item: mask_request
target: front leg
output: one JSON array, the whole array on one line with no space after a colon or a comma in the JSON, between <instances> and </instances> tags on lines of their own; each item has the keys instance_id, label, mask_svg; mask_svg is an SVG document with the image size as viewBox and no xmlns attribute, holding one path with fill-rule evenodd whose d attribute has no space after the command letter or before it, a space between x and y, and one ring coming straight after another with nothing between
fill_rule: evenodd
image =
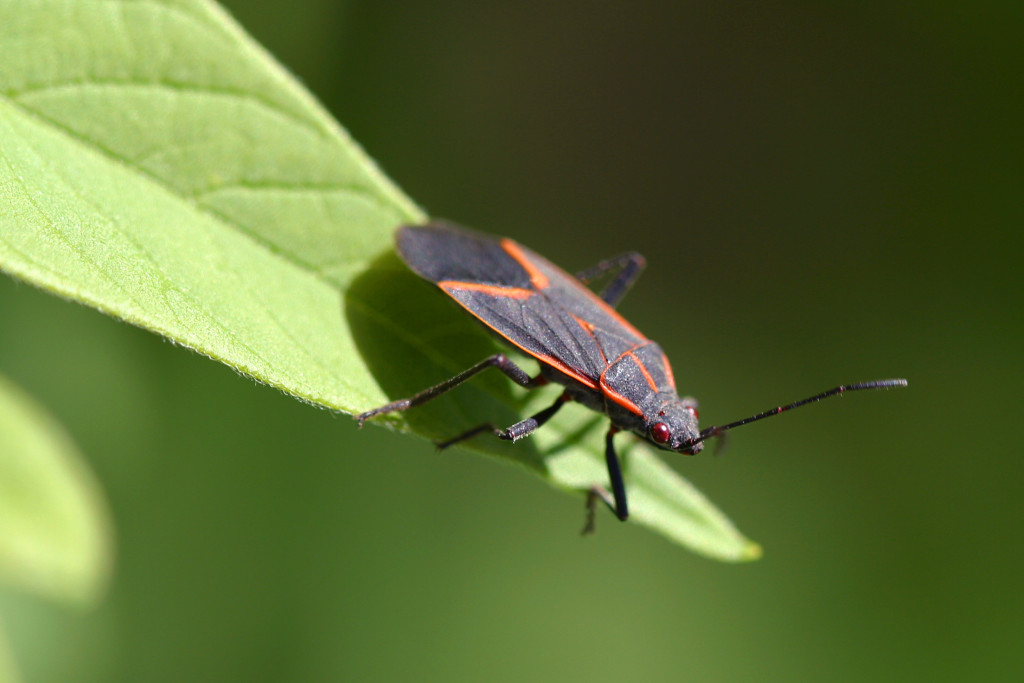
<instances>
[{"instance_id":1,"label":"front leg","mask_svg":"<svg viewBox=\"0 0 1024 683\"><path fill-rule=\"evenodd\" d=\"M620 521L626 521L629 516L626 492L619 459L614 448L614 435L620 430L612 424L606 436L606 462L608 469L610 482L612 489L612 494L599 485L593 486L588 492L586 506L587 510L586 523L581 533L585 535L593 532L595 527L596 503L599 499L604 502Z\"/></svg>"}]
</instances>

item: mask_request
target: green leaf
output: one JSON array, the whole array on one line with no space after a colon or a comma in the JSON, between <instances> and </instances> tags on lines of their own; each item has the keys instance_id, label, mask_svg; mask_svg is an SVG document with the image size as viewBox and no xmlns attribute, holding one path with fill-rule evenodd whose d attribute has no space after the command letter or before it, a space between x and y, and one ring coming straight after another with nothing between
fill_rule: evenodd
<instances>
[{"instance_id":1,"label":"green leaf","mask_svg":"<svg viewBox=\"0 0 1024 683\"><path fill-rule=\"evenodd\" d=\"M392 253L391 238L396 226L426 218L379 170L314 100L213 3L196 0L125 2L74 0L0 0L0 93L0 268L35 284L161 334L308 402L356 413L436 382L493 352L491 342L437 292L412 276ZM699 551L725 559L749 559L752 547L713 507L639 448L628 483L636 519ZM480 440L473 447L514 459L560 486L577 488L601 479L602 453L591 430L560 447L591 415L561 419L543 438L513 448ZM523 399L493 377L406 418L392 416L387 423L429 435L441 423L446 431L493 418L514 421Z\"/></svg>"},{"instance_id":2,"label":"green leaf","mask_svg":"<svg viewBox=\"0 0 1024 683\"><path fill-rule=\"evenodd\" d=\"M0 375L0 581L56 599L81 604L91 604L101 596L106 586L112 562L113 548L107 508L100 487L70 438L52 417L7 379Z\"/></svg>"},{"instance_id":3,"label":"green leaf","mask_svg":"<svg viewBox=\"0 0 1024 683\"><path fill-rule=\"evenodd\" d=\"M18 683L23 680L19 673L5 630L0 622L0 683Z\"/></svg>"},{"instance_id":4,"label":"green leaf","mask_svg":"<svg viewBox=\"0 0 1024 683\"><path fill-rule=\"evenodd\" d=\"M19 673L2 621L0 623L0 683L18 683L23 680Z\"/></svg>"}]
</instances>

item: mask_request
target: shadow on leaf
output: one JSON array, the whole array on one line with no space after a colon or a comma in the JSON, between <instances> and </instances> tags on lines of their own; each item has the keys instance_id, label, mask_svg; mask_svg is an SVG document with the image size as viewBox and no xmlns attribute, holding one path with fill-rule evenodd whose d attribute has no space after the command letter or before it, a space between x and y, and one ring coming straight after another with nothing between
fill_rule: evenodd
<instances>
[{"instance_id":1,"label":"shadow on leaf","mask_svg":"<svg viewBox=\"0 0 1024 683\"><path fill-rule=\"evenodd\" d=\"M372 262L366 271L353 280L344 297L344 311L356 344L370 372L390 401L404 398L453 376L499 350L496 344L476 322L440 291L409 271L393 251L388 251ZM379 416L373 420L401 429L405 428L433 441L444 440L487 421L505 427L521 419L525 392L518 390L498 371L487 371L430 402L405 412ZM542 474L548 472L543 457L529 438L513 444L482 435L459 446L510 459Z\"/></svg>"}]
</instances>

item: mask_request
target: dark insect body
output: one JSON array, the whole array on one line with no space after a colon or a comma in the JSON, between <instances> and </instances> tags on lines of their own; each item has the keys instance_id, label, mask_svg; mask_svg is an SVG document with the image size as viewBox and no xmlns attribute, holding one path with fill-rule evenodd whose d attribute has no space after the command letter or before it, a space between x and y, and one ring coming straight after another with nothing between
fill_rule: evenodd
<instances>
[{"instance_id":1,"label":"dark insect body","mask_svg":"<svg viewBox=\"0 0 1024 683\"><path fill-rule=\"evenodd\" d=\"M567 401L576 401L611 418L611 425L606 438L606 457L612 493L596 485L589 491L587 532L592 529L594 501L601 498L623 522L628 518L627 495L612 437L620 430L629 431L661 448L693 456L702 450L704 441L735 427L848 391L903 386L907 380L895 379L847 385L719 427L699 429L696 399L679 397L670 364L659 346L645 337L614 310L646 265L640 254L630 253L607 260L573 277L534 252L509 239L495 239L445 222L399 228L396 240L399 255L414 272L432 282L505 341L540 362L541 373L533 378L501 354L494 355L452 378L411 397L360 414L356 418L359 424L379 414L408 409L437 397L491 366L497 368L522 387L535 388L553 381L566 389L550 407L503 430L488 422L438 445L443 448L488 431L511 442L526 436L548 421ZM584 283L609 275L611 280L599 294L589 290Z\"/></svg>"}]
</instances>

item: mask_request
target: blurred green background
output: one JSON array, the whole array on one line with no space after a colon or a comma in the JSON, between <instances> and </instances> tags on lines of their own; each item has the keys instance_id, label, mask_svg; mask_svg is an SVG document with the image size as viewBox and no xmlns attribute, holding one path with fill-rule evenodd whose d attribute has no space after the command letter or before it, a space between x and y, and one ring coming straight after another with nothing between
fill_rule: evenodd
<instances>
[{"instance_id":1,"label":"blurred green background","mask_svg":"<svg viewBox=\"0 0 1024 683\"><path fill-rule=\"evenodd\" d=\"M118 534L118 572L104 605L86 614L4 592L0 606L19 663L29 681L632 680L1020 680L1024 672L1021 431L1017 415L1022 364L1022 5L1016 3L690 2L232 2L227 6L247 29L309 86L390 175L430 213L520 240L572 270L632 248L648 256L649 269L621 309L667 350L682 391L699 396L704 424L727 421L847 381L904 375L910 389L846 397L735 433L725 457L668 458L766 549L761 562L732 566L698 558L641 529L601 516L597 537L579 539L582 502L553 490L516 468L454 450L439 457L428 444L311 408L153 336L6 279L0 280L0 369L50 407L89 456L110 498Z\"/></svg>"}]
</instances>

